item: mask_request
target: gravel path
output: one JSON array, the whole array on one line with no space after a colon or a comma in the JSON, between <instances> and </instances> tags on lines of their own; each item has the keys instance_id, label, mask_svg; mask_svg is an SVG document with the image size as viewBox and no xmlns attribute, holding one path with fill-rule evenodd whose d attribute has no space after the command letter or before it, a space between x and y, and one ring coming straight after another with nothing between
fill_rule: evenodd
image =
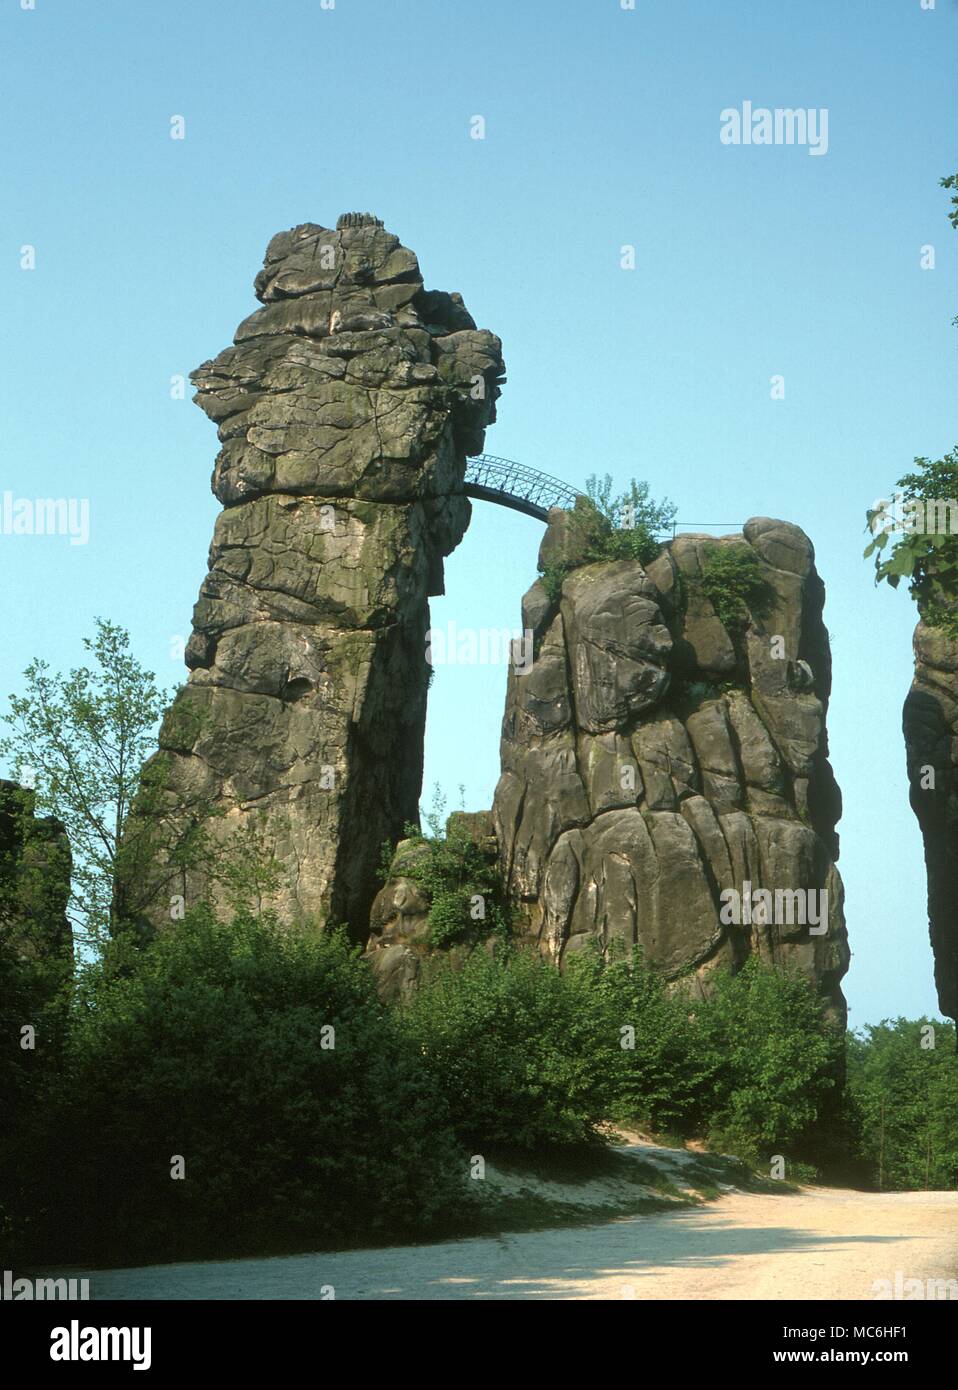
<instances>
[{"instance_id":1,"label":"gravel path","mask_svg":"<svg viewBox=\"0 0 958 1390\"><path fill-rule=\"evenodd\" d=\"M796 1195L729 1194L702 1207L618 1219L610 1223L419 1246L88 1272L93 1299L318 1299L333 1292L336 1300L436 1299L870 1299L890 1293L873 1287L878 1280L958 1280L958 1192L876 1195L812 1187ZM958 1282L936 1296L958 1298Z\"/></svg>"}]
</instances>

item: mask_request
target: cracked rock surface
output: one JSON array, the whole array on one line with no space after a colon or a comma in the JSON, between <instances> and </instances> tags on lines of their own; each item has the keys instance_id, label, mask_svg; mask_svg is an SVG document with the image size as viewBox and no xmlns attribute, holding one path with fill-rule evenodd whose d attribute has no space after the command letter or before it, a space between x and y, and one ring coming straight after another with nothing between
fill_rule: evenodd
<instances>
[{"instance_id":1,"label":"cracked rock surface","mask_svg":"<svg viewBox=\"0 0 958 1390\"><path fill-rule=\"evenodd\" d=\"M836 867L841 799L827 756L826 714L832 673L828 637L822 618L824 594L811 543L799 527L758 517L733 537L678 536L646 567L634 561L599 562L571 571L557 601L550 601L541 580L525 596L522 613L534 636L535 660L527 672L510 671L501 745L502 769L493 809L502 876L526 934L557 962L596 939L604 949L638 947L669 978L689 977L700 992L717 966L739 967L752 953L811 977L842 1020L845 1007L839 983L849 964L841 880ZM724 924L720 919L722 889L741 891L747 882L753 889L827 891L827 932L815 935L797 920ZM723 621L699 583L711 545L749 547L760 563L765 592L737 622ZM564 515L552 514L539 565L555 551Z\"/></svg>"},{"instance_id":2,"label":"cracked rock surface","mask_svg":"<svg viewBox=\"0 0 958 1390\"><path fill-rule=\"evenodd\" d=\"M204 821L213 839L226 840L254 813L266 848L281 864L280 887L267 901L290 923L347 923L359 938L365 936L381 844L399 839L405 822L418 819L428 667L425 658L429 595L443 592L443 558L460 542L471 513L462 485L466 456L481 451L485 427L493 420L503 367L499 338L477 328L458 295L424 289L416 256L369 214L346 214L334 230L307 223L273 237L254 285L261 306L240 324L233 344L192 373L197 402L217 426L220 443L211 486L224 509L218 517L186 653L191 675L163 723L160 750L166 819L183 826L210 807L222 814ZM160 863L147 917L168 923L170 895L183 894L188 905L211 886L200 867L177 871Z\"/></svg>"}]
</instances>

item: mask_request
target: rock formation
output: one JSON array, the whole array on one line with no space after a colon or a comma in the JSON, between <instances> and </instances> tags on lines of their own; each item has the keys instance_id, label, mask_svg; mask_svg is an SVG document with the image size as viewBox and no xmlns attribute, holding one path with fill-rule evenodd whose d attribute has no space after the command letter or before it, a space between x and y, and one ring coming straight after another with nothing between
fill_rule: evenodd
<instances>
[{"instance_id":1,"label":"rock formation","mask_svg":"<svg viewBox=\"0 0 958 1390\"><path fill-rule=\"evenodd\" d=\"M408 997L420 982L424 959L436 953L429 918L433 903L432 895L418 868L430 858L430 845L423 841L402 840L397 846L390 863L385 883L373 902L365 958L373 971L381 997L386 1000ZM446 839L470 840L494 876L497 857L497 844L491 812L466 813L461 811L452 813L446 824ZM483 926L480 922L472 933L467 929L460 939L442 948L443 954L455 961L461 960L484 935Z\"/></svg>"},{"instance_id":2,"label":"rock formation","mask_svg":"<svg viewBox=\"0 0 958 1390\"><path fill-rule=\"evenodd\" d=\"M53 817L36 817L34 793L13 782L0 779L0 935L4 947L21 956L40 957L69 957L72 953L72 937L67 911L71 887L71 851L63 825Z\"/></svg>"},{"instance_id":3,"label":"rock formation","mask_svg":"<svg viewBox=\"0 0 958 1390\"><path fill-rule=\"evenodd\" d=\"M171 859L195 820L235 858L238 828L255 824L259 842L280 864L280 887L268 900L288 921L345 922L364 937L381 845L418 817L427 679L428 596L443 592L443 559L462 538L471 512L462 487L466 456L482 450L484 428L493 420L503 367L499 338L477 328L458 295L424 289L416 256L369 214L347 214L333 230L307 223L272 238L254 289L263 306L240 324L232 345L192 373L198 403L217 425L221 444L211 485L222 503L186 655L191 675L164 722L158 755L146 775L161 805L139 805L130 833L142 835L162 822L165 869L154 871L144 915L155 923L169 922L171 900L180 894L188 904L211 888L209 855L177 870Z\"/></svg>"},{"instance_id":4,"label":"rock formation","mask_svg":"<svg viewBox=\"0 0 958 1390\"><path fill-rule=\"evenodd\" d=\"M830 686L830 650L822 616L824 593L808 538L794 525L758 517L733 537L678 536L646 567L633 560L595 563L571 570L556 601L538 580L522 600L523 627L533 634L535 659L530 669L510 672L501 747L502 770L493 805L502 874L525 931L559 963L591 940L628 951L635 944L669 979L688 978L701 990L716 967L738 968L751 953L806 973L829 1000L836 1018L845 1018L840 982L848 963L841 880L835 866L840 797L827 757L825 719ZM722 621L701 583L712 545L749 548L760 564L764 592L737 621ZM568 513L553 513L540 557L541 570L567 545ZM824 922L809 929L823 890L828 896ZM734 890L743 901L739 912L723 890Z\"/></svg>"},{"instance_id":5,"label":"rock formation","mask_svg":"<svg viewBox=\"0 0 958 1390\"><path fill-rule=\"evenodd\" d=\"M920 621L914 634L915 676L904 706L903 721L911 804L923 832L928 884L928 914L940 1008L945 1015L958 1018L958 643L941 628Z\"/></svg>"}]
</instances>

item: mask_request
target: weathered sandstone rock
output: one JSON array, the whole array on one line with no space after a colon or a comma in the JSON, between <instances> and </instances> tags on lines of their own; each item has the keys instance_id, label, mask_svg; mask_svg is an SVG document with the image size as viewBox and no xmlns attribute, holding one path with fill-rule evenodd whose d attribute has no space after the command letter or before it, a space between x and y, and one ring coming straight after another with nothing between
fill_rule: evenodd
<instances>
[{"instance_id":1,"label":"weathered sandstone rock","mask_svg":"<svg viewBox=\"0 0 958 1390\"><path fill-rule=\"evenodd\" d=\"M157 759L146 770L158 807L141 799L129 833L155 835L160 846L139 913L155 925L170 921L170 901L218 894L211 856L177 869L169 858L194 822L235 858L240 828L255 824L260 842L280 865L280 887L266 899L288 922L345 923L364 938L381 845L418 817L427 677L428 596L443 591L443 559L462 538L471 512L461 486L466 456L481 450L484 428L493 420L503 367L499 338L476 327L458 295L424 290L416 256L367 214L347 214L333 230L307 223L273 237L254 288L263 305L239 325L234 344L193 372L197 402L217 424L220 442L212 488L222 504L186 652L191 675L164 722Z\"/></svg>"},{"instance_id":2,"label":"weathered sandstone rock","mask_svg":"<svg viewBox=\"0 0 958 1390\"><path fill-rule=\"evenodd\" d=\"M493 803L501 871L526 933L559 962L591 940L607 949L639 947L670 979L688 978L701 990L717 966L738 967L752 952L814 979L840 1018L845 1014L840 982L848 963L835 830L842 803L828 760L825 720L831 677L827 632L822 621L824 593L807 536L788 523L756 518L736 537L678 536L646 568L634 561L603 562L572 570L553 604L540 581L525 595L523 618L534 634L536 658L529 671L510 670L501 748L502 774ZM741 625L725 626L700 584L710 545L749 547L760 562L766 592ZM781 894L781 921L722 922L722 891L745 886ZM815 933L799 922L792 891L827 893L827 918ZM539 557L542 569L568 545L561 518L555 516Z\"/></svg>"}]
</instances>

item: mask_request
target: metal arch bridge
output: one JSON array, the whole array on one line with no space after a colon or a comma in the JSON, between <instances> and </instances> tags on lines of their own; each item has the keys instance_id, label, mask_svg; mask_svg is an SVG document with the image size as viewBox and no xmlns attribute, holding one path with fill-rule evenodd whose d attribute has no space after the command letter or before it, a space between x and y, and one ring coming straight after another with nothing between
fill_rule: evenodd
<instances>
[{"instance_id":1,"label":"metal arch bridge","mask_svg":"<svg viewBox=\"0 0 958 1390\"><path fill-rule=\"evenodd\" d=\"M550 507L572 509L581 494L579 490L558 479L510 460L487 454L483 454L467 459L463 490L467 496L496 503L546 522Z\"/></svg>"},{"instance_id":2,"label":"metal arch bridge","mask_svg":"<svg viewBox=\"0 0 958 1390\"><path fill-rule=\"evenodd\" d=\"M579 497L586 496L581 491L559 479L510 460L487 454L481 454L467 459L463 490L467 496L496 503L547 523L549 509L556 506L571 511ZM679 527L726 528L741 529L743 523L694 522L672 521L670 529L657 534L663 539L675 538Z\"/></svg>"}]
</instances>

